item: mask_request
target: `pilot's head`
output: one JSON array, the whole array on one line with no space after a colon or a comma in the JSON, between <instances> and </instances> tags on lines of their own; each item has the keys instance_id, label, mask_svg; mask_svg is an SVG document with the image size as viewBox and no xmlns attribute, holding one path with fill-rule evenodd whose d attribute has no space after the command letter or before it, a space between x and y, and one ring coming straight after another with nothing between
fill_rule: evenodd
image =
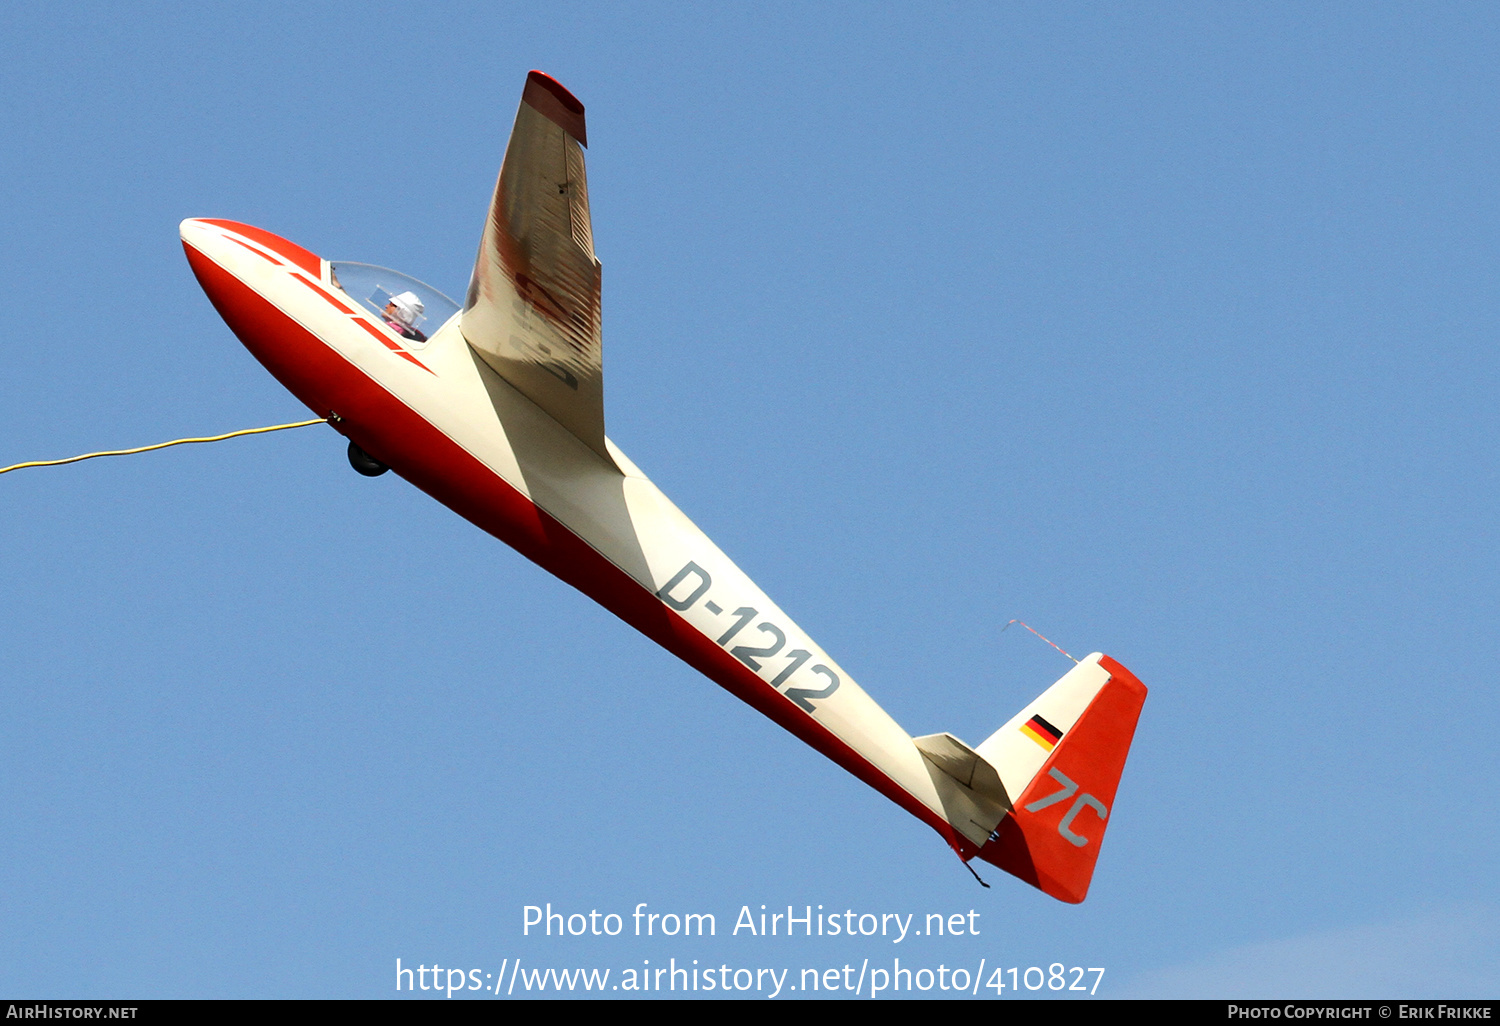
<instances>
[{"instance_id":1,"label":"pilot's head","mask_svg":"<svg viewBox=\"0 0 1500 1026\"><path fill-rule=\"evenodd\" d=\"M393 297L387 304L384 311L385 316L406 328L410 329L414 327L419 317L423 314L425 307L421 300L412 292L407 291Z\"/></svg>"}]
</instances>

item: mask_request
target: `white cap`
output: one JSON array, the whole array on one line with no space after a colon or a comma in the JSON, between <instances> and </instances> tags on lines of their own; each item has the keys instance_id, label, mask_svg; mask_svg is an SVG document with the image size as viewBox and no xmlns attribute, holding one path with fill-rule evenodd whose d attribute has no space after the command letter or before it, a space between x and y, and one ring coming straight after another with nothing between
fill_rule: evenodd
<instances>
[{"instance_id":1,"label":"white cap","mask_svg":"<svg viewBox=\"0 0 1500 1026\"><path fill-rule=\"evenodd\" d=\"M390 302L396 308L397 320L407 327L412 327L417 319L424 311L425 307L421 300L411 291L407 291L392 297Z\"/></svg>"}]
</instances>

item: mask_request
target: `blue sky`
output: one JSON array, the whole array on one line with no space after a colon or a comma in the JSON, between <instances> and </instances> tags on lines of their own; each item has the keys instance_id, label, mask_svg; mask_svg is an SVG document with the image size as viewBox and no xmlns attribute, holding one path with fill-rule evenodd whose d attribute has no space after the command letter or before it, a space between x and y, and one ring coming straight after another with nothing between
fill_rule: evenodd
<instances>
[{"instance_id":1,"label":"blue sky","mask_svg":"<svg viewBox=\"0 0 1500 1026\"><path fill-rule=\"evenodd\" d=\"M604 265L607 428L616 442L909 730L981 740L1071 664L1006 621L1022 617L1075 654L1108 651L1151 687L1088 902L1068 908L993 870L982 891L932 832L581 597L398 479L356 477L334 432L318 428L0 478L0 991L16 996L391 996L395 965L633 967L670 960L792 969L848 964L1102 966L1104 995L1490 996L1500 990L1496 686L1486 648L1497 620L1497 199L1500 16L1484 5L1165 5L546 5L527 15L484 5L46 6L12 12L0 82L0 260L12 333L0 356L0 465L299 419L305 414L219 322L183 261L175 226L189 215L247 220L331 257L388 265L461 295L526 70L549 71L588 105L595 244ZM884 913L980 912L981 935L889 941L729 936L741 905ZM704 940L522 936L524 905L564 910L713 912L720 935Z\"/></svg>"}]
</instances>

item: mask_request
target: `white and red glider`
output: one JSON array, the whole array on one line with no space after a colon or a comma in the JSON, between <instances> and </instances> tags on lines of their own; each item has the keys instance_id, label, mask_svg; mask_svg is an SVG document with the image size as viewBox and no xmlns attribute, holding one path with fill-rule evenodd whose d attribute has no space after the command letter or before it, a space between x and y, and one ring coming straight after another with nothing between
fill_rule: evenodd
<instances>
[{"instance_id":1,"label":"white and red glider","mask_svg":"<svg viewBox=\"0 0 1500 1026\"><path fill-rule=\"evenodd\" d=\"M732 562L604 435L599 263L594 254L583 157L585 108L558 82L535 70L527 80L463 306L413 278L369 265L328 261L267 231L228 220L191 218L180 226L188 261L214 306L249 351L292 393L349 439L351 462L368 475L388 468L597 602L935 829L966 863L977 856L1069 903L1086 895L1146 690L1127 669L1103 654L1091 654L977 747L946 733L912 738Z\"/></svg>"}]
</instances>

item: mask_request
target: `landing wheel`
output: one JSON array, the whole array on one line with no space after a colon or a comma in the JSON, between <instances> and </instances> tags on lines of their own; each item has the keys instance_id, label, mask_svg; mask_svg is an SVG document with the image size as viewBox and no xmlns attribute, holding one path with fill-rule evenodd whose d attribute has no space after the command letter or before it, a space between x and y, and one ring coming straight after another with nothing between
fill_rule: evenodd
<instances>
[{"instance_id":1,"label":"landing wheel","mask_svg":"<svg viewBox=\"0 0 1500 1026\"><path fill-rule=\"evenodd\" d=\"M380 476L389 470L388 466L375 459L366 453L351 441L348 447L348 459L353 469L363 476L372 477Z\"/></svg>"}]
</instances>

